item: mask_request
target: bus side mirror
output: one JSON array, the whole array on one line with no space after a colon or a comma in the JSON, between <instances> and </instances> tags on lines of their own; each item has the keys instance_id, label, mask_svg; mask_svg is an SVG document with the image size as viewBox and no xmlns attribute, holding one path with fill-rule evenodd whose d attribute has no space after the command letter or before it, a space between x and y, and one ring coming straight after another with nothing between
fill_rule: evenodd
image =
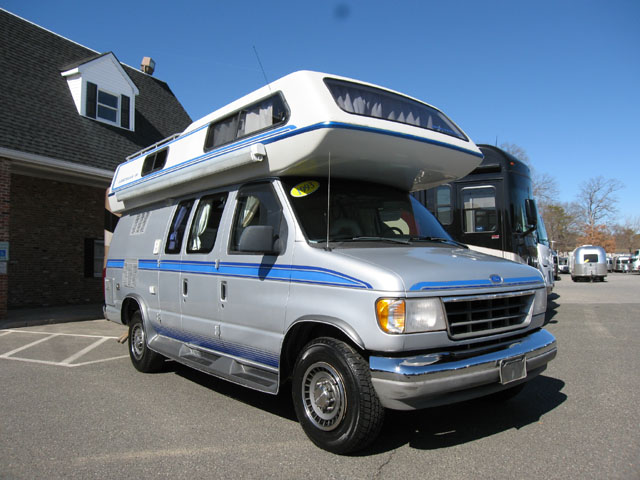
<instances>
[{"instance_id":1,"label":"bus side mirror","mask_svg":"<svg viewBox=\"0 0 640 480\"><path fill-rule=\"evenodd\" d=\"M534 200L530 199L525 199L525 211L527 224L534 229L537 227L537 221L538 217L537 208Z\"/></svg>"}]
</instances>

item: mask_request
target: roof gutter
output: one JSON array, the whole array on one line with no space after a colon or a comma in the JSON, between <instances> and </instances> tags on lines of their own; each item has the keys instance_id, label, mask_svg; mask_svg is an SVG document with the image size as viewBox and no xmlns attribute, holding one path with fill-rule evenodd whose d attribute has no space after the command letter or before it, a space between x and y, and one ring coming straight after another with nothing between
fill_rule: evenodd
<instances>
[{"instance_id":1,"label":"roof gutter","mask_svg":"<svg viewBox=\"0 0 640 480\"><path fill-rule=\"evenodd\" d=\"M65 182L85 185L103 188L107 188L110 184L113 176L113 171L52 158L36 154L0 147L0 156L10 160L12 163L11 173Z\"/></svg>"}]
</instances>

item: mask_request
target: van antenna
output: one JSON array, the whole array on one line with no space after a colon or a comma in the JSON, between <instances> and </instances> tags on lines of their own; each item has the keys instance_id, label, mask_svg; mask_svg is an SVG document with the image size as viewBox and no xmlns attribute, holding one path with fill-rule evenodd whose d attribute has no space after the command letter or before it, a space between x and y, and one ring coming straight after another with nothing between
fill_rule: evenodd
<instances>
[{"instance_id":1,"label":"van antenna","mask_svg":"<svg viewBox=\"0 0 640 480\"><path fill-rule=\"evenodd\" d=\"M331 186L330 188L331 180L331 154L329 151L328 158L328 170L327 193L327 218L326 223L327 227L326 234L327 235L326 240L326 251L330 251L329 243L330 235L330 202Z\"/></svg>"},{"instance_id":2,"label":"van antenna","mask_svg":"<svg viewBox=\"0 0 640 480\"><path fill-rule=\"evenodd\" d=\"M253 49L260 67L264 77L266 85L268 86L269 90L270 92L271 90L270 84L268 80L264 69L260 59L259 55L255 46L254 44Z\"/></svg>"}]
</instances>

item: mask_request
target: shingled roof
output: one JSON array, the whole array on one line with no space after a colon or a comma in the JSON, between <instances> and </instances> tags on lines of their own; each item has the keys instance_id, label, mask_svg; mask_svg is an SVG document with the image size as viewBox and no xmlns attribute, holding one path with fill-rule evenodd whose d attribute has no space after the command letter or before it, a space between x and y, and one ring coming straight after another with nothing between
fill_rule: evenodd
<instances>
[{"instance_id":1,"label":"shingled roof","mask_svg":"<svg viewBox=\"0 0 640 480\"><path fill-rule=\"evenodd\" d=\"M90 167L112 170L130 154L184 129L191 123L191 119L165 82L123 64L123 69L140 91L135 100L135 132L126 130L90 119L78 114L66 80L61 74L72 65L78 65L101 54L0 9L0 102L2 112L0 116L0 147Z\"/></svg>"}]
</instances>

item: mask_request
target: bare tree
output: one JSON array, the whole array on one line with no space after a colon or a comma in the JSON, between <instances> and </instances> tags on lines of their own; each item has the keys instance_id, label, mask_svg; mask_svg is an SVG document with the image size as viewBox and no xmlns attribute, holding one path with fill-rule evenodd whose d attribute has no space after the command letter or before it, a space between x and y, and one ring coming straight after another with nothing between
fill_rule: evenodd
<instances>
[{"instance_id":1,"label":"bare tree","mask_svg":"<svg viewBox=\"0 0 640 480\"><path fill-rule=\"evenodd\" d=\"M640 248L640 217L633 218L627 218L624 224L620 225L621 224L616 225L612 228L616 244L616 251L621 252L627 252L631 253Z\"/></svg>"},{"instance_id":2,"label":"bare tree","mask_svg":"<svg viewBox=\"0 0 640 480\"><path fill-rule=\"evenodd\" d=\"M589 230L593 231L597 225L607 224L611 222L617 212L617 197L616 192L625 186L618 179L607 179L602 176L598 176L590 179L581 184L577 202L580 207L581 213L581 219L584 224Z\"/></svg>"},{"instance_id":3,"label":"bare tree","mask_svg":"<svg viewBox=\"0 0 640 480\"><path fill-rule=\"evenodd\" d=\"M553 241L554 248L560 252L568 252L573 250L577 245L577 239L579 227L576 221L576 213L577 205L565 203L559 204L554 204L548 203L544 209L543 218L549 237Z\"/></svg>"},{"instance_id":4,"label":"bare tree","mask_svg":"<svg viewBox=\"0 0 640 480\"><path fill-rule=\"evenodd\" d=\"M509 153L518 159L526 164L531 168L531 162L528 155L524 149L517 144L505 142L500 145L501 149Z\"/></svg>"}]
</instances>

